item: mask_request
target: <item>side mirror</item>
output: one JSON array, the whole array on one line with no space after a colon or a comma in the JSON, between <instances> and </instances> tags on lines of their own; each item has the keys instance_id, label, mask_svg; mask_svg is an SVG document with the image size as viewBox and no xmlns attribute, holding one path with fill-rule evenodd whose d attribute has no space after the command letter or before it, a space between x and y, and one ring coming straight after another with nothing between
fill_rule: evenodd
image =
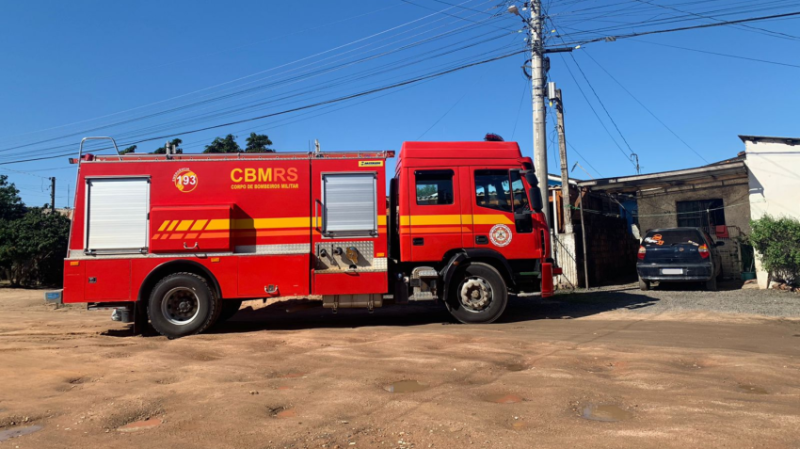
<instances>
[{"instance_id":1,"label":"side mirror","mask_svg":"<svg viewBox=\"0 0 800 449\"><path fill-rule=\"evenodd\" d=\"M529 197L531 204L531 209L536 212L540 212L543 210L543 206L539 188L538 188L535 183L533 188L532 186L529 192Z\"/></svg>"},{"instance_id":2,"label":"side mirror","mask_svg":"<svg viewBox=\"0 0 800 449\"><path fill-rule=\"evenodd\" d=\"M725 246L725 242L723 241L717 241L715 244L716 247L720 247Z\"/></svg>"}]
</instances>

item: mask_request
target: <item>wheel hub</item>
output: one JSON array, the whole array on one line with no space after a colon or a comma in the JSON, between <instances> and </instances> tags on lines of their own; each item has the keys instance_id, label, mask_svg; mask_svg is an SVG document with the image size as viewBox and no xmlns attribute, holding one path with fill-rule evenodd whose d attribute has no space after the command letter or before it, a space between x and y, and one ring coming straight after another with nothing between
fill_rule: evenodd
<instances>
[{"instance_id":1,"label":"wheel hub","mask_svg":"<svg viewBox=\"0 0 800 449\"><path fill-rule=\"evenodd\" d=\"M163 315L170 323L177 325L185 325L193 321L199 312L199 301L194 291L188 288L183 287L179 287L170 291L166 294L161 307Z\"/></svg>"},{"instance_id":2,"label":"wheel hub","mask_svg":"<svg viewBox=\"0 0 800 449\"><path fill-rule=\"evenodd\" d=\"M475 311L481 311L488 307L491 302L492 296L492 290L489 284L484 279L478 278L469 278L462 283L460 291L460 298L461 302L467 309Z\"/></svg>"}]
</instances>

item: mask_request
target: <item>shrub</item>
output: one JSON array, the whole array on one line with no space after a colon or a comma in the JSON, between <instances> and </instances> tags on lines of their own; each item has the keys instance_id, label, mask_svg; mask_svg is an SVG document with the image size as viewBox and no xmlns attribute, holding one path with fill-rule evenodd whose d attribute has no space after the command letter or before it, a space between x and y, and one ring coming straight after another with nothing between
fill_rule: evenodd
<instances>
[{"instance_id":1,"label":"shrub","mask_svg":"<svg viewBox=\"0 0 800 449\"><path fill-rule=\"evenodd\" d=\"M68 218L45 208L29 208L23 216L15 220L0 220L0 270L14 286L57 286L62 283L63 273L63 261L66 253L70 222Z\"/></svg>"},{"instance_id":2,"label":"shrub","mask_svg":"<svg viewBox=\"0 0 800 449\"><path fill-rule=\"evenodd\" d=\"M797 281L800 274L800 221L788 218L776 219L767 215L760 219L751 221L751 229L750 242L758 252L764 268L768 271L771 277L789 282Z\"/></svg>"}]
</instances>

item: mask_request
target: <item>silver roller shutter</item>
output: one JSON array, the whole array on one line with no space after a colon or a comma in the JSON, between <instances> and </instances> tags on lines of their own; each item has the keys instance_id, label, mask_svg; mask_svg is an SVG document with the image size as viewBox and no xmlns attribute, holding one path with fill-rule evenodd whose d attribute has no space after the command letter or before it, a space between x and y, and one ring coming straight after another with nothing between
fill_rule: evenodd
<instances>
[{"instance_id":1,"label":"silver roller shutter","mask_svg":"<svg viewBox=\"0 0 800 449\"><path fill-rule=\"evenodd\" d=\"M124 179L91 179L87 181L88 194L87 207L88 212L86 234L87 232L87 250L139 250L147 246L148 228L149 193L149 180L145 178L126 178Z\"/></svg>"},{"instance_id":2,"label":"silver roller shutter","mask_svg":"<svg viewBox=\"0 0 800 449\"><path fill-rule=\"evenodd\" d=\"M373 234L377 232L376 183L376 176L370 172L365 174L329 174L323 175L323 188L324 194L323 201L325 210L323 228L324 234Z\"/></svg>"}]
</instances>

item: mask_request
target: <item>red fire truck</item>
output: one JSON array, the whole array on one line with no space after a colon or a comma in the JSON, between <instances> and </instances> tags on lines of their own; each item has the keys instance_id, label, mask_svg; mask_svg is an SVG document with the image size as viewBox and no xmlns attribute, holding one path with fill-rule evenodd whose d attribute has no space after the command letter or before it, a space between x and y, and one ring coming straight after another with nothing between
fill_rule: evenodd
<instances>
[{"instance_id":1,"label":"red fire truck","mask_svg":"<svg viewBox=\"0 0 800 449\"><path fill-rule=\"evenodd\" d=\"M523 157L516 142L405 142L402 147L394 175L387 184L385 168L392 151L237 154L198 154L101 156L79 153L75 205L64 277L64 289L55 302L88 304L90 309L112 309L125 322L149 322L160 333L171 338L200 333L216 323L231 317L245 300L285 297L321 297L325 308L372 308L415 301L440 300L457 320L466 323L489 323L502 316L510 293L538 292L545 297L553 293L549 238L531 158Z\"/></svg>"}]
</instances>

